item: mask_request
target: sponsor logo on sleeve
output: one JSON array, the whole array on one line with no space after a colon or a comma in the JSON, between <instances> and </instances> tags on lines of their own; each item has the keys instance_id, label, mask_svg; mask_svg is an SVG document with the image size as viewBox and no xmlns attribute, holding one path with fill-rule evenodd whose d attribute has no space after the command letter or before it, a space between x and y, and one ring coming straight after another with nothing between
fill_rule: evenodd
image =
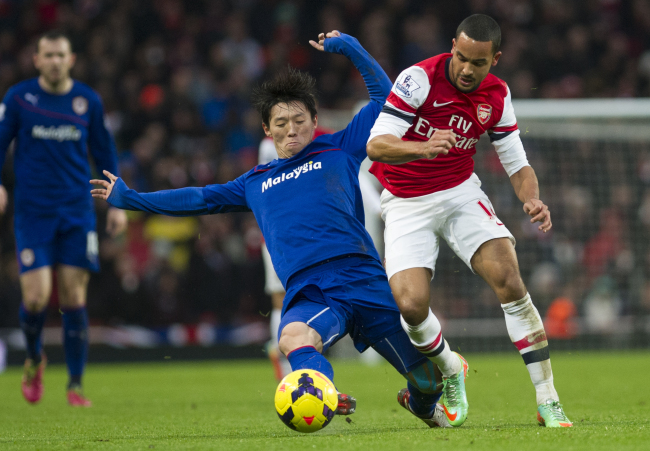
<instances>
[{"instance_id":1,"label":"sponsor logo on sleeve","mask_svg":"<svg viewBox=\"0 0 650 451\"><path fill-rule=\"evenodd\" d=\"M26 248L21 251L20 255L20 259L23 266L28 267L32 265L34 263L35 259L35 255L33 250L29 248Z\"/></svg>"},{"instance_id":2,"label":"sponsor logo on sleeve","mask_svg":"<svg viewBox=\"0 0 650 451\"><path fill-rule=\"evenodd\" d=\"M492 108L490 105L486 104L479 104L477 107L477 116L480 123L484 125L486 123L490 120L492 112Z\"/></svg>"},{"instance_id":3,"label":"sponsor logo on sleeve","mask_svg":"<svg viewBox=\"0 0 650 451\"><path fill-rule=\"evenodd\" d=\"M398 78L395 83L395 89L399 95L407 98L411 98L414 91L420 88L420 85L413 79L411 75L402 73Z\"/></svg>"},{"instance_id":4,"label":"sponsor logo on sleeve","mask_svg":"<svg viewBox=\"0 0 650 451\"><path fill-rule=\"evenodd\" d=\"M88 100L84 97L82 96L78 96L73 98L72 103L72 108L74 112L78 115L82 115L86 113L88 110Z\"/></svg>"}]
</instances>

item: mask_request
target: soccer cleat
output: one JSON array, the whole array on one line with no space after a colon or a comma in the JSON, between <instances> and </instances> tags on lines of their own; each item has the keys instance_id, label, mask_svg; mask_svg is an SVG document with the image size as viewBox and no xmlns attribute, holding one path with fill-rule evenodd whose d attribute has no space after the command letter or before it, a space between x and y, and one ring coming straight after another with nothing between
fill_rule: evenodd
<instances>
[{"instance_id":1,"label":"soccer cleat","mask_svg":"<svg viewBox=\"0 0 650 451\"><path fill-rule=\"evenodd\" d=\"M397 399L399 404L415 416L420 419L431 428L439 427L446 428L452 427L446 417L444 410L440 404L436 404L432 415L428 418L424 418L414 413L411 409L409 403L410 393L408 389L404 387L398 394Z\"/></svg>"},{"instance_id":2,"label":"soccer cleat","mask_svg":"<svg viewBox=\"0 0 650 451\"><path fill-rule=\"evenodd\" d=\"M338 403L337 408L335 414L338 415L349 415L354 413L356 409L356 399L353 397L342 393L338 393Z\"/></svg>"},{"instance_id":3,"label":"soccer cleat","mask_svg":"<svg viewBox=\"0 0 650 451\"><path fill-rule=\"evenodd\" d=\"M464 423L467 417L468 411L468 403L466 394L465 381L468 375L468 364L466 360L456 352L454 352L460 360L462 367L460 372L453 376L447 377L443 377L443 387L442 406L446 416L451 426L458 427Z\"/></svg>"},{"instance_id":4,"label":"soccer cleat","mask_svg":"<svg viewBox=\"0 0 650 451\"><path fill-rule=\"evenodd\" d=\"M84 397L81 386L76 386L68 389L67 392L67 396L68 404L72 406L79 407L91 407L92 404L91 401Z\"/></svg>"},{"instance_id":5,"label":"soccer cleat","mask_svg":"<svg viewBox=\"0 0 650 451\"><path fill-rule=\"evenodd\" d=\"M24 371L21 384L22 393L27 402L32 403L38 403L42 397L44 389L43 384L43 375L47 360L43 353L40 364L34 365L33 359L26 359L24 366Z\"/></svg>"},{"instance_id":6,"label":"soccer cleat","mask_svg":"<svg viewBox=\"0 0 650 451\"><path fill-rule=\"evenodd\" d=\"M540 426L549 427L572 427L572 423L565 414L562 406L559 402L548 398L546 402L538 406L537 419Z\"/></svg>"}]
</instances>

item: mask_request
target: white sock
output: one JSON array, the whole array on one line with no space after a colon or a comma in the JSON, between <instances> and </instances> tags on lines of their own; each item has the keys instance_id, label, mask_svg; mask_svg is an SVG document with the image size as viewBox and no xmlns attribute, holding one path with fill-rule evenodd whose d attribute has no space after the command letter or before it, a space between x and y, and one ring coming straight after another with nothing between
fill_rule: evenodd
<instances>
[{"instance_id":1,"label":"white sock","mask_svg":"<svg viewBox=\"0 0 650 451\"><path fill-rule=\"evenodd\" d=\"M290 364L288 360L284 355L278 348L278 330L281 320L281 309L277 308L273 308L271 312L270 317L270 333L272 346L276 349L278 357L282 372L283 377L287 375L292 372Z\"/></svg>"},{"instance_id":2,"label":"white sock","mask_svg":"<svg viewBox=\"0 0 650 451\"><path fill-rule=\"evenodd\" d=\"M415 348L426 356L439 367L443 376L446 377L454 375L461 371L462 367L460 360L456 355L451 352L448 345L442 336L440 323L430 309L429 309L427 318L420 324L415 326L408 325L402 316L400 318L402 326Z\"/></svg>"},{"instance_id":3,"label":"white sock","mask_svg":"<svg viewBox=\"0 0 650 451\"><path fill-rule=\"evenodd\" d=\"M502 304L509 336L519 351L525 363L536 391L537 405L541 404L550 399L559 401L558 395L554 387L552 371L548 348L548 343L541 318L528 293L520 300Z\"/></svg>"},{"instance_id":4,"label":"white sock","mask_svg":"<svg viewBox=\"0 0 650 451\"><path fill-rule=\"evenodd\" d=\"M277 308L273 308L270 315L270 332L271 342L274 348L278 348L278 331L281 320L281 309Z\"/></svg>"}]
</instances>

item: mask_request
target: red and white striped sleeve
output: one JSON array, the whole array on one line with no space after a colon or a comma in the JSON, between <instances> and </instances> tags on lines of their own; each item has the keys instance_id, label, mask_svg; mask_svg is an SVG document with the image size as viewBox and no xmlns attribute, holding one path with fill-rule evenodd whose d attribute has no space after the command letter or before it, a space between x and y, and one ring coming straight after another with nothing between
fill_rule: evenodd
<instances>
[{"instance_id":1,"label":"red and white striped sleeve","mask_svg":"<svg viewBox=\"0 0 650 451\"><path fill-rule=\"evenodd\" d=\"M493 144L501 162L508 175L511 176L516 173L524 167L529 165L525 151L520 137L509 88L507 88L507 94L504 100L504 105L502 117L496 125L489 131L490 139Z\"/></svg>"},{"instance_id":2,"label":"red and white striped sleeve","mask_svg":"<svg viewBox=\"0 0 650 451\"><path fill-rule=\"evenodd\" d=\"M425 101L429 95L430 87L430 83L429 78L425 70L418 66L412 66L405 70L399 75L394 84L384 106L373 127L370 133L369 141L377 136L389 134L402 138L412 124L417 110Z\"/></svg>"}]
</instances>

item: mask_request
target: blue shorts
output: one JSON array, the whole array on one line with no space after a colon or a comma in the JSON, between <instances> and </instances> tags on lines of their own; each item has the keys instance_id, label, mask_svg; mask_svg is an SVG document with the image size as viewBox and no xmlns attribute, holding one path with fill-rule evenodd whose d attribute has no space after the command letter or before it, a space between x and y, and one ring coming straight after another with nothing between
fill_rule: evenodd
<instances>
[{"instance_id":1,"label":"blue shorts","mask_svg":"<svg viewBox=\"0 0 650 451\"><path fill-rule=\"evenodd\" d=\"M98 240L96 230L96 218L93 210L78 212L71 214L65 214L57 212L49 213L32 213L16 212L14 225L15 231L17 257L21 274L28 271L42 267L63 264L87 269L94 272L99 271L98 250Z\"/></svg>"},{"instance_id":2,"label":"blue shorts","mask_svg":"<svg viewBox=\"0 0 650 451\"><path fill-rule=\"evenodd\" d=\"M391 292L385 271L379 262L371 258L353 256L336 260L311 268L291 277L283 307L282 318L278 333L278 337L286 325L293 322L306 323L320 334L324 352L333 344L348 333L351 337L358 351L363 352L369 347L373 347L403 375L429 360L414 348L400 323L400 314Z\"/></svg>"}]
</instances>

